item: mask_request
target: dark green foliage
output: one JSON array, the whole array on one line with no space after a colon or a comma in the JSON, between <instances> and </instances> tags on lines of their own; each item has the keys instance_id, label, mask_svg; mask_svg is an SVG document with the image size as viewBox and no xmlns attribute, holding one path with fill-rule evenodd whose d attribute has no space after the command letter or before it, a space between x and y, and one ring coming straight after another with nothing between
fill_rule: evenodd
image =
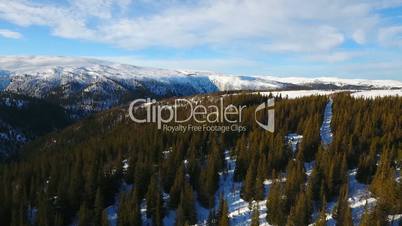
<instances>
[{"instance_id":1,"label":"dark green foliage","mask_svg":"<svg viewBox=\"0 0 402 226\"><path fill-rule=\"evenodd\" d=\"M53 133L36 140L25 147L28 152L22 159L0 165L0 225L28 225L27 212L32 207L38 209L35 225L70 225L75 218L83 225L108 225L105 207L112 205L115 197L119 195L118 225L141 225L140 203L146 201L148 221L160 226L166 209L176 210L176 225L193 224L197 222L195 206L196 196L203 207L210 208L209 225L229 225L227 204L222 197L219 203L214 203L219 184L219 173L224 177L228 170L224 157L224 151L228 150L232 156L236 158L235 181L242 182L242 197L248 201L267 199L267 221L276 225L304 225L312 223L311 214L315 210L321 210L319 225L325 224L324 215L325 202L339 200L335 214L338 224L350 224L350 208L347 204L347 189L348 170L358 167L357 180L366 183L371 183L370 188L378 201L375 208L367 210L367 225L382 225L388 215L401 213L401 184L395 180L397 168L401 158L401 101L397 98L383 98L372 100L354 99L345 94L334 96L333 121L334 142L327 147L321 147L319 133L326 97L311 97L292 100L278 99L275 105L276 132L271 135L254 124L254 107L267 99L258 95L244 95L228 96L228 102L236 105L249 104L249 108L244 113L242 123L249 129L243 133L194 132L172 133L157 129L155 124L135 124L125 117L126 109L113 109L88 118L57 133ZM304 136L296 154L292 153L284 138L293 131ZM303 164L315 160L311 174L307 178ZM267 195L263 184L266 179L274 180ZM119 192L126 183L133 185L134 190ZM267 119L265 114L256 114L261 122ZM162 199L163 192L170 194L170 199ZM129 164L128 168L123 168L123 162ZM253 219L258 214L254 210ZM286 175L286 181L280 180Z\"/></svg>"},{"instance_id":2,"label":"dark green foliage","mask_svg":"<svg viewBox=\"0 0 402 226\"><path fill-rule=\"evenodd\" d=\"M162 221L164 214L163 204L162 191L159 181L159 177L155 174L151 179L146 196L147 208L147 217L152 219L153 225L159 226L162 225Z\"/></svg>"},{"instance_id":3,"label":"dark green foliage","mask_svg":"<svg viewBox=\"0 0 402 226\"><path fill-rule=\"evenodd\" d=\"M334 211L333 216L336 221L336 225L339 226L344 226L342 225L349 226L353 226L351 211L351 208L349 207L348 198L348 186L349 185L345 184L341 187L339 194L338 200Z\"/></svg>"},{"instance_id":4,"label":"dark green foliage","mask_svg":"<svg viewBox=\"0 0 402 226\"><path fill-rule=\"evenodd\" d=\"M258 226L260 225L259 220L260 213L259 212L258 205L257 205L253 207L253 210L251 220L251 226Z\"/></svg>"},{"instance_id":5,"label":"dark green foliage","mask_svg":"<svg viewBox=\"0 0 402 226\"><path fill-rule=\"evenodd\" d=\"M140 226L142 224L138 196L138 190L134 190L129 193L124 193L121 195L119 203L118 216L117 224L120 226L127 226L136 225ZM103 216L103 224L105 224L105 220Z\"/></svg>"},{"instance_id":6,"label":"dark green foliage","mask_svg":"<svg viewBox=\"0 0 402 226\"><path fill-rule=\"evenodd\" d=\"M217 218L218 220L218 226L229 226L229 218L228 213L229 215L228 209L228 205L226 201L221 197L219 206Z\"/></svg>"},{"instance_id":7,"label":"dark green foliage","mask_svg":"<svg viewBox=\"0 0 402 226\"><path fill-rule=\"evenodd\" d=\"M110 225L108 219L106 210L104 210L103 212L102 210L101 224L99 225L104 226L108 226Z\"/></svg>"},{"instance_id":8,"label":"dark green foliage","mask_svg":"<svg viewBox=\"0 0 402 226\"><path fill-rule=\"evenodd\" d=\"M283 192L283 185L275 179L270 189L267 200L267 217L266 217L268 222L275 225L285 225L286 221L286 212L285 208L286 202Z\"/></svg>"},{"instance_id":9,"label":"dark green foliage","mask_svg":"<svg viewBox=\"0 0 402 226\"><path fill-rule=\"evenodd\" d=\"M82 204L79 210L79 216L78 214L79 220L78 225L81 226L86 226L91 224L92 215L92 211L90 210L86 204L85 202L84 204Z\"/></svg>"}]
</instances>

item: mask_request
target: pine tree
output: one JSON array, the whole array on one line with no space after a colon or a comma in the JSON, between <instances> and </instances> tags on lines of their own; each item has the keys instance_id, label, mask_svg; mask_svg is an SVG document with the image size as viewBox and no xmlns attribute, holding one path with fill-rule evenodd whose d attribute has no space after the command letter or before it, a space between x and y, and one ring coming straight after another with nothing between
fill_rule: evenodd
<instances>
[{"instance_id":1,"label":"pine tree","mask_svg":"<svg viewBox=\"0 0 402 226\"><path fill-rule=\"evenodd\" d=\"M255 184L255 194L254 196L255 200L263 200L264 198L264 181L266 177L267 170L266 165L266 159L264 155L262 155L259 161L258 167L257 168L257 172Z\"/></svg>"},{"instance_id":2,"label":"pine tree","mask_svg":"<svg viewBox=\"0 0 402 226\"><path fill-rule=\"evenodd\" d=\"M158 226L162 225L162 221L164 213L163 206L163 200L161 192L162 192L159 183L158 175L154 174L151 179L146 196L147 206L147 216L152 218L153 225Z\"/></svg>"},{"instance_id":3,"label":"pine tree","mask_svg":"<svg viewBox=\"0 0 402 226\"><path fill-rule=\"evenodd\" d=\"M184 179L185 181L184 174L184 165L182 164L177 171L176 177L172 186L170 190L169 197L169 207L173 209L177 208L178 205L180 200L180 195L184 185Z\"/></svg>"},{"instance_id":4,"label":"pine tree","mask_svg":"<svg viewBox=\"0 0 402 226\"><path fill-rule=\"evenodd\" d=\"M395 171L392 166L392 154L390 150L385 149L382 154L376 173L370 186L370 190L377 196L378 202L378 207L389 213L400 211L402 208L400 204L402 199L400 195L402 192L400 191L401 185L396 183L395 176Z\"/></svg>"},{"instance_id":5,"label":"pine tree","mask_svg":"<svg viewBox=\"0 0 402 226\"><path fill-rule=\"evenodd\" d=\"M267 221L272 224L277 225L284 225L286 221L285 206L285 200L283 199L283 195L281 191L282 187L279 182L277 182L275 178L274 181L272 185L271 186L270 191L267 198Z\"/></svg>"},{"instance_id":6,"label":"pine tree","mask_svg":"<svg viewBox=\"0 0 402 226\"><path fill-rule=\"evenodd\" d=\"M223 200L219 209L219 221L218 226L229 226L229 220L228 213L229 215L228 209L228 205L226 201L227 200Z\"/></svg>"},{"instance_id":7,"label":"pine tree","mask_svg":"<svg viewBox=\"0 0 402 226\"><path fill-rule=\"evenodd\" d=\"M102 221L103 206L104 205L103 194L102 194L100 189L98 187L96 194L95 202L94 207L94 219L95 225L100 225L101 219Z\"/></svg>"},{"instance_id":8,"label":"pine tree","mask_svg":"<svg viewBox=\"0 0 402 226\"><path fill-rule=\"evenodd\" d=\"M286 209L290 210L290 205L294 203L299 192L300 188L304 183L305 178L304 167L302 162L298 160L290 160L287 169L288 176L287 174L287 180L285 186L285 191L287 202Z\"/></svg>"},{"instance_id":9,"label":"pine tree","mask_svg":"<svg viewBox=\"0 0 402 226\"><path fill-rule=\"evenodd\" d=\"M244 183L242 190L242 198L248 201L250 201L253 199L255 192L255 178L256 176L255 171L255 167L254 162L255 164L254 160L250 165L247 171L246 177Z\"/></svg>"},{"instance_id":10,"label":"pine tree","mask_svg":"<svg viewBox=\"0 0 402 226\"><path fill-rule=\"evenodd\" d=\"M175 224L177 226L182 226L184 225L186 220L185 217L184 209L183 209L182 205L179 205L179 206L176 211L176 215Z\"/></svg>"},{"instance_id":11,"label":"pine tree","mask_svg":"<svg viewBox=\"0 0 402 226\"><path fill-rule=\"evenodd\" d=\"M107 212L105 209L103 212L102 210L102 214L101 223L100 225L103 226L109 226L109 222Z\"/></svg>"},{"instance_id":12,"label":"pine tree","mask_svg":"<svg viewBox=\"0 0 402 226\"><path fill-rule=\"evenodd\" d=\"M185 222L189 223L190 224L196 224L197 222L197 215L195 205L194 195L191 186L187 181L184 186L184 188L181 194L180 203L179 205L181 206L183 211Z\"/></svg>"},{"instance_id":13,"label":"pine tree","mask_svg":"<svg viewBox=\"0 0 402 226\"><path fill-rule=\"evenodd\" d=\"M131 201L132 209L131 214L132 214L131 218L132 218L133 225L136 225L141 226L142 224L141 214L141 210L138 191L136 188L133 192L132 190Z\"/></svg>"},{"instance_id":14,"label":"pine tree","mask_svg":"<svg viewBox=\"0 0 402 226\"><path fill-rule=\"evenodd\" d=\"M320 214L314 225L317 226L326 226L327 222L326 217L327 219L326 210L327 206L326 204L325 197L323 203L320 213Z\"/></svg>"},{"instance_id":15,"label":"pine tree","mask_svg":"<svg viewBox=\"0 0 402 226\"><path fill-rule=\"evenodd\" d=\"M128 195L126 194L122 194L120 197L119 202L119 206L117 216L117 225L122 226L129 226L130 224L129 213L129 208Z\"/></svg>"},{"instance_id":16,"label":"pine tree","mask_svg":"<svg viewBox=\"0 0 402 226\"><path fill-rule=\"evenodd\" d=\"M208 155L208 158L206 166L206 170L202 171L200 175L200 180L199 185L200 185L198 198L200 202L203 206L208 208L214 206L214 196L216 191L218 187L218 179L219 181L218 169L216 165L216 161L212 155Z\"/></svg>"},{"instance_id":17,"label":"pine tree","mask_svg":"<svg viewBox=\"0 0 402 226\"><path fill-rule=\"evenodd\" d=\"M259 220L259 216L260 216L258 207L258 203L254 206L251 220L251 226L258 226L260 225Z\"/></svg>"},{"instance_id":18,"label":"pine tree","mask_svg":"<svg viewBox=\"0 0 402 226\"><path fill-rule=\"evenodd\" d=\"M42 199L42 196L39 200L39 204L37 218L36 220L38 225L41 225L46 226L50 225L48 212L49 210L49 206L47 202L44 197Z\"/></svg>"},{"instance_id":19,"label":"pine tree","mask_svg":"<svg viewBox=\"0 0 402 226\"><path fill-rule=\"evenodd\" d=\"M348 182L341 187L341 188L336 206L336 208L333 215L334 219L336 219L336 225L339 226L353 226L351 211L351 210L348 203Z\"/></svg>"},{"instance_id":20,"label":"pine tree","mask_svg":"<svg viewBox=\"0 0 402 226\"><path fill-rule=\"evenodd\" d=\"M90 211L86 205L85 203L81 205L79 212L79 221L78 225L81 226L86 226L91 224L91 219L92 219Z\"/></svg>"},{"instance_id":21,"label":"pine tree","mask_svg":"<svg viewBox=\"0 0 402 226\"><path fill-rule=\"evenodd\" d=\"M310 214L308 210L309 208L307 204L308 201L305 192L302 190L298 195L295 205L291 209L286 225L291 226L308 225L310 216Z\"/></svg>"}]
</instances>

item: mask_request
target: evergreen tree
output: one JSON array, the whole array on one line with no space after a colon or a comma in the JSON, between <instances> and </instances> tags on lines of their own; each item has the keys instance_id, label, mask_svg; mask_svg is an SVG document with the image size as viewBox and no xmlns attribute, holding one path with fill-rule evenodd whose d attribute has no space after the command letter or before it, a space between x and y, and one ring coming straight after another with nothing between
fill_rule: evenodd
<instances>
[{"instance_id":1,"label":"evergreen tree","mask_svg":"<svg viewBox=\"0 0 402 226\"><path fill-rule=\"evenodd\" d=\"M229 220L228 213L229 215L228 209L228 205L226 201L227 200L223 200L219 209L219 219L218 226L229 226Z\"/></svg>"},{"instance_id":2,"label":"evergreen tree","mask_svg":"<svg viewBox=\"0 0 402 226\"><path fill-rule=\"evenodd\" d=\"M250 201L254 198L255 190L255 180L256 176L255 171L255 162L252 162L249 167L247 171L247 172L243 187L242 188L242 198L248 201Z\"/></svg>"},{"instance_id":3,"label":"evergreen tree","mask_svg":"<svg viewBox=\"0 0 402 226\"><path fill-rule=\"evenodd\" d=\"M102 220L103 206L104 205L103 194L102 194L100 189L98 187L96 194L95 202L94 207L94 224L96 225L100 225L100 223Z\"/></svg>"},{"instance_id":4,"label":"evergreen tree","mask_svg":"<svg viewBox=\"0 0 402 226\"><path fill-rule=\"evenodd\" d=\"M186 182L184 186L184 188L181 194L180 203L180 205L182 208L183 213L185 221L186 222L190 224L196 224L197 222L197 215L195 207L195 203L194 196L191 185L187 182Z\"/></svg>"},{"instance_id":5,"label":"evergreen tree","mask_svg":"<svg viewBox=\"0 0 402 226\"><path fill-rule=\"evenodd\" d=\"M315 226L326 226L327 222L326 217L327 219L326 209L327 207L325 199L324 200L320 213L320 214L318 218L315 223Z\"/></svg>"},{"instance_id":6,"label":"evergreen tree","mask_svg":"<svg viewBox=\"0 0 402 226\"><path fill-rule=\"evenodd\" d=\"M92 220L91 212L88 207L87 207L85 203L82 205L81 206L79 212L79 219L78 226L86 226L91 225L91 218Z\"/></svg>"},{"instance_id":7,"label":"evergreen tree","mask_svg":"<svg viewBox=\"0 0 402 226\"><path fill-rule=\"evenodd\" d=\"M271 186L267 199L267 220L270 224L279 225L285 225L286 220L285 205L285 201L283 197L284 196L281 191L282 191L282 187L280 183L275 180L277 179L273 179L274 181L272 185Z\"/></svg>"},{"instance_id":8,"label":"evergreen tree","mask_svg":"<svg viewBox=\"0 0 402 226\"><path fill-rule=\"evenodd\" d=\"M370 190L377 196L378 202L378 207L389 213L394 213L402 210L402 205L399 204L402 202L401 193L402 195L401 189L401 185L396 182L395 171L392 165L392 153L389 149L385 149L382 154L376 173L370 186Z\"/></svg>"},{"instance_id":9,"label":"evergreen tree","mask_svg":"<svg viewBox=\"0 0 402 226\"><path fill-rule=\"evenodd\" d=\"M289 216L287 220L287 224L285 225L291 226L308 225L310 217L310 214L308 210L309 208L307 203L308 201L305 192L302 190L298 195L295 205L291 209Z\"/></svg>"},{"instance_id":10,"label":"evergreen tree","mask_svg":"<svg viewBox=\"0 0 402 226\"><path fill-rule=\"evenodd\" d=\"M102 212L101 224L99 225L104 226L109 226L109 222L107 214L107 211L105 210L103 211Z\"/></svg>"},{"instance_id":11,"label":"evergreen tree","mask_svg":"<svg viewBox=\"0 0 402 226\"><path fill-rule=\"evenodd\" d=\"M180 200L180 195L183 188L185 179L184 172L184 166L182 163L181 165L177 171L176 177L172 186L170 190L169 197L169 207L173 209L177 208L178 205Z\"/></svg>"},{"instance_id":12,"label":"evergreen tree","mask_svg":"<svg viewBox=\"0 0 402 226\"><path fill-rule=\"evenodd\" d=\"M147 216L152 218L153 225L158 226L162 225L163 215L164 217L163 202L162 193L159 183L158 175L154 174L151 179L146 196L147 204Z\"/></svg>"},{"instance_id":13,"label":"evergreen tree","mask_svg":"<svg viewBox=\"0 0 402 226\"><path fill-rule=\"evenodd\" d=\"M285 191L287 202L286 209L290 209L290 205L296 201L297 194L299 193L300 187L304 184L305 176L303 162L302 162L298 160L290 160L287 169L288 176L287 174L287 180L285 186Z\"/></svg>"},{"instance_id":14,"label":"evergreen tree","mask_svg":"<svg viewBox=\"0 0 402 226\"><path fill-rule=\"evenodd\" d=\"M253 209L251 221L251 226L258 226L260 225L259 220L259 215L260 217L258 206L258 202L254 207Z\"/></svg>"},{"instance_id":15,"label":"evergreen tree","mask_svg":"<svg viewBox=\"0 0 402 226\"><path fill-rule=\"evenodd\" d=\"M182 206L183 205L179 205L179 206L176 211L176 215L175 224L177 226L183 226L185 223L186 222L184 210Z\"/></svg>"},{"instance_id":16,"label":"evergreen tree","mask_svg":"<svg viewBox=\"0 0 402 226\"><path fill-rule=\"evenodd\" d=\"M348 185L346 182L341 188L336 206L336 208L333 215L334 219L336 219L336 225L339 226L353 226L351 211L351 210L348 203Z\"/></svg>"}]
</instances>

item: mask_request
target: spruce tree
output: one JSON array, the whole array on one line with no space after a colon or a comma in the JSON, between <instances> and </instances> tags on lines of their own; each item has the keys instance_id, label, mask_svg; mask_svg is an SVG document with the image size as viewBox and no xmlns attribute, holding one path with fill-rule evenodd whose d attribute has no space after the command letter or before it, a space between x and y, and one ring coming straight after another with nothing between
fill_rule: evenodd
<instances>
[{"instance_id":1,"label":"spruce tree","mask_svg":"<svg viewBox=\"0 0 402 226\"><path fill-rule=\"evenodd\" d=\"M255 164L254 160L250 165L247 171L246 177L243 185L242 192L242 198L248 201L249 201L253 200L255 192L255 178L256 176L255 171L255 167L254 162Z\"/></svg>"},{"instance_id":2,"label":"spruce tree","mask_svg":"<svg viewBox=\"0 0 402 226\"><path fill-rule=\"evenodd\" d=\"M102 210L102 213L101 224L99 225L103 226L107 226L111 225L109 223L107 212L105 209L103 212Z\"/></svg>"},{"instance_id":3,"label":"spruce tree","mask_svg":"<svg viewBox=\"0 0 402 226\"><path fill-rule=\"evenodd\" d=\"M86 203L85 203L81 205L79 212L79 219L78 226L86 226L91 224L91 218L92 220L91 212L87 206L86 207Z\"/></svg>"},{"instance_id":4,"label":"spruce tree","mask_svg":"<svg viewBox=\"0 0 402 226\"><path fill-rule=\"evenodd\" d=\"M326 217L327 219L326 210L327 206L326 204L325 197L323 203L319 216L318 217L318 218L315 223L315 226L326 226L327 222Z\"/></svg>"},{"instance_id":5,"label":"spruce tree","mask_svg":"<svg viewBox=\"0 0 402 226\"><path fill-rule=\"evenodd\" d=\"M348 203L348 182L341 187L341 188L336 206L336 208L333 215L334 219L336 219L336 225L339 226L353 226L351 211L351 210Z\"/></svg>"},{"instance_id":6,"label":"spruce tree","mask_svg":"<svg viewBox=\"0 0 402 226\"><path fill-rule=\"evenodd\" d=\"M228 209L228 205L226 201L227 200L223 200L221 207L220 205L219 214L219 219L218 226L229 226L229 219L228 215L229 213Z\"/></svg>"},{"instance_id":7,"label":"spruce tree","mask_svg":"<svg viewBox=\"0 0 402 226\"><path fill-rule=\"evenodd\" d=\"M305 192L302 190L298 195L295 205L292 207L289 215L287 220L287 224L285 225L291 226L308 225L310 216L308 209L307 203L308 201Z\"/></svg>"},{"instance_id":8,"label":"spruce tree","mask_svg":"<svg viewBox=\"0 0 402 226\"><path fill-rule=\"evenodd\" d=\"M270 224L279 225L284 225L286 221L285 205L285 201L283 198L282 187L280 183L280 182L275 181L278 179L273 179L274 181L272 185L271 186L267 199L267 204L266 202L267 208L267 220Z\"/></svg>"},{"instance_id":9,"label":"spruce tree","mask_svg":"<svg viewBox=\"0 0 402 226\"><path fill-rule=\"evenodd\" d=\"M260 225L259 220L259 215L260 217L258 206L258 202L253 208L253 210L251 220L251 226L258 226Z\"/></svg>"},{"instance_id":10,"label":"spruce tree","mask_svg":"<svg viewBox=\"0 0 402 226\"><path fill-rule=\"evenodd\" d=\"M184 173L185 175L184 168L184 164L181 164L181 165L177 171L176 177L172 186L169 193L169 207L173 209L177 208L178 205L180 200L180 195L184 185L185 178Z\"/></svg>"},{"instance_id":11,"label":"spruce tree","mask_svg":"<svg viewBox=\"0 0 402 226\"><path fill-rule=\"evenodd\" d=\"M98 187L95 198L94 211L94 221L95 225L100 225L101 219L102 221L103 206L104 205L103 194L102 194L100 189Z\"/></svg>"}]
</instances>

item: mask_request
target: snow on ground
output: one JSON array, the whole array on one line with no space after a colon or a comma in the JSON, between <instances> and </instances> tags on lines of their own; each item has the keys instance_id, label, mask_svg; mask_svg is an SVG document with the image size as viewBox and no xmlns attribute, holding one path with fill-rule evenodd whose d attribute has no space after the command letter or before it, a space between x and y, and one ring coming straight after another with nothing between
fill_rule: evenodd
<instances>
[{"instance_id":1,"label":"snow on ground","mask_svg":"<svg viewBox=\"0 0 402 226\"><path fill-rule=\"evenodd\" d=\"M34 225L37 217L38 209L29 205L27 212L27 216L28 220L31 225Z\"/></svg>"},{"instance_id":2,"label":"snow on ground","mask_svg":"<svg viewBox=\"0 0 402 226\"><path fill-rule=\"evenodd\" d=\"M356 98L372 98L388 96L397 96L402 97L402 89L396 89L392 90L366 90L352 93L351 95Z\"/></svg>"},{"instance_id":3,"label":"snow on ground","mask_svg":"<svg viewBox=\"0 0 402 226\"><path fill-rule=\"evenodd\" d=\"M227 201L229 210L230 225L235 225L239 226L244 225L249 225L251 221L252 210L253 205L255 205L258 203L254 201L251 205L240 197L240 193L242 185L242 183L238 182L234 182L233 178L236 161L232 156L231 158L227 150L225 153L225 158L228 168L227 172L221 172L219 182L219 188L215 195L215 209L218 209L220 195L222 194L224 199ZM209 210L202 207L197 202L196 206L198 218L198 225L206 225L209 213ZM266 200L258 202L260 217L260 225L269 225L266 221ZM265 192L267 192L271 183L267 180L264 184Z\"/></svg>"},{"instance_id":4,"label":"snow on ground","mask_svg":"<svg viewBox=\"0 0 402 226\"><path fill-rule=\"evenodd\" d=\"M351 96L357 98L371 98L389 96L398 96L402 97L402 89L381 89L377 90L295 90L283 91L261 92L256 92L254 93L259 93L262 95L268 95L272 93L273 96L277 96L281 95L284 98L292 99L304 97L308 96L329 95L336 93L345 92L351 92Z\"/></svg>"},{"instance_id":5,"label":"snow on ground","mask_svg":"<svg viewBox=\"0 0 402 226\"><path fill-rule=\"evenodd\" d=\"M268 95L272 93L273 96L277 96L281 95L284 98L293 99L308 96L328 95L339 92L343 92L346 90L291 90L289 91L283 91L263 92L258 92L262 95Z\"/></svg>"},{"instance_id":6,"label":"snow on ground","mask_svg":"<svg viewBox=\"0 0 402 226\"><path fill-rule=\"evenodd\" d=\"M353 222L356 226L359 222L365 210L365 206L369 207L374 205L373 204L377 201L368 190L368 185L360 183L356 180L357 169L349 170L349 192L348 199L349 205L352 211L352 216ZM327 221L328 219L327 226L336 226L336 221L332 217L332 213L336 204L337 199L328 202L327 207Z\"/></svg>"},{"instance_id":7,"label":"snow on ground","mask_svg":"<svg viewBox=\"0 0 402 226\"><path fill-rule=\"evenodd\" d=\"M253 206L258 205L260 216L260 225L267 226L270 224L266 221L266 199L258 202L254 201L251 204L240 197L242 183L233 180L236 163L235 157L231 157L229 151L225 151L225 159L227 166L227 170L220 172L219 181L219 188L215 195L215 210L218 209L220 195L228 202L230 225L250 225ZM349 170L349 197L348 201L352 210L352 216L355 225L360 221L366 205L370 208L376 201L369 191L367 185L358 182L355 177L357 170ZM327 145L332 142L332 134L330 125L332 116L332 101L331 97L325 107L324 116L324 120L320 130L322 142ZM197 200L196 205L198 225L207 225L207 222L210 210L202 207ZM117 194L115 204L107 208L108 218L112 226L115 226L117 221L118 197ZM290 145L293 152L297 152L297 145L304 136L294 133L290 133L285 138ZM327 225L335 225L336 221L332 217L332 213L336 203L336 198L327 204ZM166 225L174 225L176 215L175 211L169 210L162 222ZM150 219L146 219L146 204L143 200L141 207L142 218L144 223L150 223ZM310 175L315 163L315 161L303 164L307 175ZM267 194L272 183L271 179L264 181L265 194ZM389 216L390 221L402 218L402 215ZM130 185L123 184L122 188L122 192L127 191ZM163 194L164 200L168 200L168 194ZM315 212L312 217L317 217L319 213ZM281 181L285 182L287 178L282 178ZM168 150L166 155L172 151Z\"/></svg>"},{"instance_id":8,"label":"snow on ground","mask_svg":"<svg viewBox=\"0 0 402 226\"><path fill-rule=\"evenodd\" d=\"M298 77L280 77L268 76L264 76L265 79L286 83L296 84L300 85L311 84L330 84L340 86L346 85L361 86L370 86L375 88L384 87L398 87L402 88L402 82L394 80L378 80L356 79L349 79L333 77L318 77L314 78Z\"/></svg>"},{"instance_id":9,"label":"snow on ground","mask_svg":"<svg viewBox=\"0 0 402 226\"><path fill-rule=\"evenodd\" d=\"M298 143L302 141L300 140L304 137L303 136L295 133L292 133L288 134L285 138L288 143L291 147L292 152L295 154L297 147Z\"/></svg>"},{"instance_id":10,"label":"snow on ground","mask_svg":"<svg viewBox=\"0 0 402 226\"><path fill-rule=\"evenodd\" d=\"M372 196L368 189L368 185L360 183L356 180L357 169L353 169L348 172L349 176L348 181L349 188L348 201L352 210L352 216L354 224L358 224L364 212L366 204L368 207L376 201ZM331 130L332 108L333 101L331 97L326 105L324 113L324 119L322 125L320 129L320 133L322 142L325 146L329 145L332 141L333 135ZM327 218L328 222L327 225L335 225L336 223L332 217L332 213L334 208L336 204L336 200L332 200L331 202L328 202L327 209Z\"/></svg>"},{"instance_id":11,"label":"snow on ground","mask_svg":"<svg viewBox=\"0 0 402 226\"><path fill-rule=\"evenodd\" d=\"M324 145L329 145L332 141L333 135L331 131L331 127L332 111L332 106L333 102L332 98L329 98L329 100L326 105L324 113L324 119L322 125L320 129L320 133L322 142Z\"/></svg>"},{"instance_id":12,"label":"snow on ground","mask_svg":"<svg viewBox=\"0 0 402 226\"><path fill-rule=\"evenodd\" d=\"M390 215L389 214L388 219L391 223L391 226L399 226L399 222L401 222L402 216L402 214L396 214L394 215Z\"/></svg>"},{"instance_id":13,"label":"snow on ground","mask_svg":"<svg viewBox=\"0 0 402 226\"><path fill-rule=\"evenodd\" d=\"M133 186L124 182L123 182L121 186L120 185L120 190L117 195L116 193L114 204L113 202L113 205L109 206L106 208L107 216L109 223L110 226L117 226L118 213L118 209L120 197L120 195L131 190Z\"/></svg>"},{"instance_id":14,"label":"snow on ground","mask_svg":"<svg viewBox=\"0 0 402 226\"><path fill-rule=\"evenodd\" d=\"M368 185L360 183L356 180L356 177L357 169L354 169L349 171L349 197L348 201L352 210L352 214L354 223L358 223L360 220L362 215L363 215L365 208L366 205L370 206L374 204L376 200L369 191L368 189Z\"/></svg>"}]
</instances>

